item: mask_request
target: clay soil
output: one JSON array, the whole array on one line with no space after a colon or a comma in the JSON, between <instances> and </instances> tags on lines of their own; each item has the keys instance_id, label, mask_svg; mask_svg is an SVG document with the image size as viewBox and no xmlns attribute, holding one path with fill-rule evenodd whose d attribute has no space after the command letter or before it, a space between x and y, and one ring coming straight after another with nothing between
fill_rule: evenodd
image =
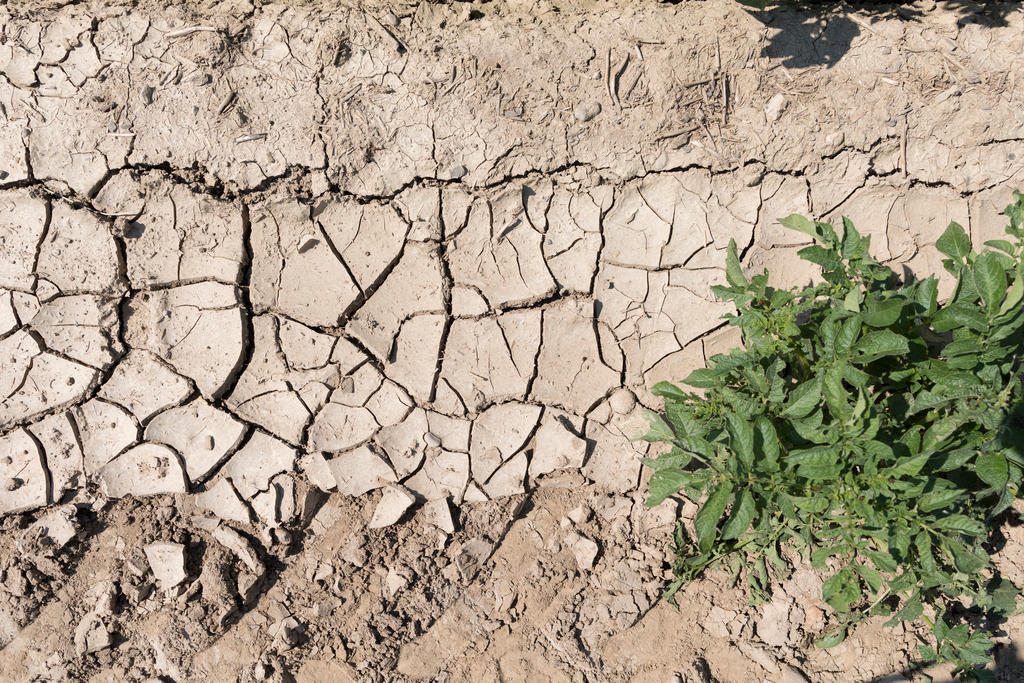
<instances>
[{"instance_id":1,"label":"clay soil","mask_svg":"<svg viewBox=\"0 0 1024 683\"><path fill-rule=\"evenodd\" d=\"M722 280L726 244L736 239L747 271L770 270L776 285L803 285L818 274L795 256L803 242L774 221L793 212L831 221L847 215L871 238L875 258L922 275L943 270L933 242L952 219L966 227L976 246L1002 235L1001 210L1024 181L1024 17L1018 4L919 3L880 8L834 4L756 13L731 2L504 0L482 3L187 3L181 8L111 2L13 2L0 9L0 488L0 681L644 681L702 683L944 680L949 671L921 669L916 650L928 635L922 623L889 629L872 620L828 652L812 646L835 617L820 599L821 574L795 560L762 597L718 570L680 591L677 609L662 601L676 517L690 530L695 504L681 499L646 508L642 409L659 407L648 386L678 379L739 342L709 288ZM1024 528L1009 521L992 553L1005 577L1024 583ZM1024 681L1022 621L1010 619L999 638L998 677Z\"/></svg>"}]
</instances>

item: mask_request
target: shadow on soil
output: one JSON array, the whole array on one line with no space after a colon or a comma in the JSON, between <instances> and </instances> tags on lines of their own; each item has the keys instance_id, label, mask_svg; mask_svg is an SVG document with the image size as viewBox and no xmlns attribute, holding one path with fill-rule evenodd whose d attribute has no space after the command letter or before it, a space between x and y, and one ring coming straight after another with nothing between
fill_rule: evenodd
<instances>
[{"instance_id":1,"label":"shadow on soil","mask_svg":"<svg viewBox=\"0 0 1024 683\"><path fill-rule=\"evenodd\" d=\"M1001 681L1024 681L1024 663L1018 648L1013 642L998 648L995 652L996 664L995 671L997 679ZM905 681L922 672L925 667L920 664L906 668L899 672L872 679L869 683L894 683ZM935 683L957 683L957 679L950 678L946 676L936 676L931 680Z\"/></svg>"},{"instance_id":2,"label":"shadow on soil","mask_svg":"<svg viewBox=\"0 0 1024 683\"><path fill-rule=\"evenodd\" d=\"M920 21L927 12L915 3L839 2L829 1L782 3L764 11L748 9L749 14L765 25L779 30L765 46L762 56L780 60L786 68L803 68L815 66L831 67L849 51L853 42L875 18ZM1020 3L979 3L968 0L947 0L940 5L956 15L960 26L971 24L993 27L1007 26L1007 16L1022 9Z\"/></svg>"}]
</instances>

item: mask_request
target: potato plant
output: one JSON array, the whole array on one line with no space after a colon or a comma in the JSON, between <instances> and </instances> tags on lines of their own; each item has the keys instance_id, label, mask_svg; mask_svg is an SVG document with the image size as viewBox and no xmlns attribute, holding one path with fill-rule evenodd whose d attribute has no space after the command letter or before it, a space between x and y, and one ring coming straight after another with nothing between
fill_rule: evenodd
<instances>
[{"instance_id":1,"label":"potato plant","mask_svg":"<svg viewBox=\"0 0 1024 683\"><path fill-rule=\"evenodd\" d=\"M989 680L993 628L1016 608L1018 589L994 569L989 556L1001 521L1020 492L1024 462L1024 418L1021 355L1024 333L1024 195L1014 193L1015 203L1006 208L1008 240L992 240L979 255L962 227L953 222L936 243L957 283L949 300L940 304L936 277L903 277L869 257L870 242L845 218L841 228L793 215L779 221L815 240L798 254L822 268L823 282L798 290L772 289L766 273L746 278L733 241L729 245L726 265L727 285L715 287L716 296L734 303L737 312L725 317L742 330L743 347L713 357L682 382L703 392L702 396L662 381L651 390L665 401L663 414L651 414L651 429L644 439L670 445L668 452L644 462L651 470L648 506L678 494L700 503L691 540L680 520L675 535L674 580L667 589L667 598L707 568L722 562L747 578L753 600L762 600L769 589L769 572L787 569L779 551L785 543L826 574L821 597L836 611L834 627L815 642L826 649L843 641L851 627L870 616L888 615L891 623L923 620L934 633L934 646L921 648L923 660L951 660L964 680Z\"/></svg>"}]
</instances>

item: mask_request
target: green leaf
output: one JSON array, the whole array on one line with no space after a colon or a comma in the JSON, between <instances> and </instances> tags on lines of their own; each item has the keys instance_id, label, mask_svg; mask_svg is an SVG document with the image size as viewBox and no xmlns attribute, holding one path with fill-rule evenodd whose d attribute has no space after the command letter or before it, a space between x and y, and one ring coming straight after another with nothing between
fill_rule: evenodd
<instances>
[{"instance_id":1,"label":"green leaf","mask_svg":"<svg viewBox=\"0 0 1024 683\"><path fill-rule=\"evenodd\" d=\"M953 415L941 419L932 424L923 435L921 447L923 453L931 453L938 447L951 437L963 422L963 418L957 415Z\"/></svg>"},{"instance_id":2,"label":"green leaf","mask_svg":"<svg viewBox=\"0 0 1024 683\"><path fill-rule=\"evenodd\" d=\"M643 458L642 463L655 471L671 469L682 469L689 463L692 457L691 454L677 447L673 447L669 453L662 454L656 458Z\"/></svg>"},{"instance_id":3,"label":"green leaf","mask_svg":"<svg viewBox=\"0 0 1024 683\"><path fill-rule=\"evenodd\" d=\"M1006 207L1003 212L1010 220L1010 225L1007 230L1007 234L1015 234L1011 231L1018 228L1024 223L1024 194L1019 191L1014 191L1013 196L1014 202Z\"/></svg>"},{"instance_id":4,"label":"green leaf","mask_svg":"<svg viewBox=\"0 0 1024 683\"><path fill-rule=\"evenodd\" d=\"M985 528L982 523L963 514L956 514L943 517L938 519L933 522L934 527L941 530L961 533L971 536L980 536L984 534Z\"/></svg>"},{"instance_id":5,"label":"green leaf","mask_svg":"<svg viewBox=\"0 0 1024 683\"><path fill-rule=\"evenodd\" d=\"M813 514L819 514L825 511L829 506L829 500L825 498L815 497L789 496L794 504L800 509Z\"/></svg>"},{"instance_id":6,"label":"green leaf","mask_svg":"<svg viewBox=\"0 0 1024 683\"><path fill-rule=\"evenodd\" d=\"M889 330L875 330L864 335L854 348L855 355L853 360L863 363L869 363L886 356L903 355L909 353L909 345L907 339Z\"/></svg>"},{"instance_id":7,"label":"green leaf","mask_svg":"<svg viewBox=\"0 0 1024 683\"><path fill-rule=\"evenodd\" d=\"M848 393L842 383L842 368L831 367L825 372L823 377L822 392L831 413L835 417L845 419L850 413L850 407L847 400Z\"/></svg>"},{"instance_id":8,"label":"green leaf","mask_svg":"<svg viewBox=\"0 0 1024 683\"><path fill-rule=\"evenodd\" d=\"M1024 276L1018 274L1010 288L1003 303L997 313L998 317L1015 309L1021 302L1024 297Z\"/></svg>"},{"instance_id":9,"label":"green leaf","mask_svg":"<svg viewBox=\"0 0 1024 683\"><path fill-rule=\"evenodd\" d=\"M949 256L958 261L962 261L965 257L971 253L971 242L970 238L965 231L962 226L955 222L951 222L945 231L936 242L936 248L941 252Z\"/></svg>"},{"instance_id":10,"label":"green leaf","mask_svg":"<svg viewBox=\"0 0 1024 683\"><path fill-rule=\"evenodd\" d=\"M868 298L862 310L862 317L864 322L871 327L882 328L888 327L892 325L898 320L901 313L904 302L902 298L893 298L880 301L873 298Z\"/></svg>"},{"instance_id":11,"label":"green leaf","mask_svg":"<svg viewBox=\"0 0 1024 683\"><path fill-rule=\"evenodd\" d=\"M1016 604L1020 591L1013 583L1005 579L1001 579L996 587L991 591L993 608L1004 615L1009 617L1016 609Z\"/></svg>"},{"instance_id":12,"label":"green leaf","mask_svg":"<svg viewBox=\"0 0 1024 683\"><path fill-rule=\"evenodd\" d=\"M638 438L650 442L671 442L674 438L674 434L670 426L661 416L654 412L644 409L643 414L647 421L649 426L648 431Z\"/></svg>"},{"instance_id":13,"label":"green leaf","mask_svg":"<svg viewBox=\"0 0 1024 683\"><path fill-rule=\"evenodd\" d=\"M836 337L835 346L835 352L837 356L845 356L849 354L861 331L862 318L858 315L853 315L845 320Z\"/></svg>"},{"instance_id":14,"label":"green leaf","mask_svg":"<svg viewBox=\"0 0 1024 683\"><path fill-rule=\"evenodd\" d=\"M1006 294L1007 282L1004 268L994 253L986 251L976 258L973 268L975 282L986 308L990 315L994 315L1000 306Z\"/></svg>"},{"instance_id":15,"label":"green leaf","mask_svg":"<svg viewBox=\"0 0 1024 683\"><path fill-rule=\"evenodd\" d=\"M645 506L652 507L658 505L670 496L674 495L690 482L690 473L673 468L655 471L652 475L649 482L649 496L645 502Z\"/></svg>"},{"instance_id":16,"label":"green leaf","mask_svg":"<svg viewBox=\"0 0 1024 683\"><path fill-rule=\"evenodd\" d=\"M874 593L876 593L880 590L882 583L882 578L878 571L865 565L854 565L857 572Z\"/></svg>"},{"instance_id":17,"label":"green leaf","mask_svg":"<svg viewBox=\"0 0 1024 683\"><path fill-rule=\"evenodd\" d=\"M951 342L942 348L942 355L948 358L959 355L976 355L981 353L983 349L979 343L973 339L963 339Z\"/></svg>"},{"instance_id":18,"label":"green leaf","mask_svg":"<svg viewBox=\"0 0 1024 683\"><path fill-rule=\"evenodd\" d=\"M889 573L895 573L898 567L897 563L889 554L878 551L868 550L864 550L863 552L875 565L880 570Z\"/></svg>"},{"instance_id":19,"label":"green leaf","mask_svg":"<svg viewBox=\"0 0 1024 683\"><path fill-rule=\"evenodd\" d=\"M754 499L749 489L744 489L737 497L730 514L722 528L721 537L724 541L737 538L747 530L755 516L756 508Z\"/></svg>"},{"instance_id":20,"label":"green leaf","mask_svg":"<svg viewBox=\"0 0 1024 683\"><path fill-rule=\"evenodd\" d=\"M916 292L915 301L922 309L922 315L926 317L931 317L937 309L938 287L938 282L934 276L931 276L926 279L921 281Z\"/></svg>"},{"instance_id":21,"label":"green leaf","mask_svg":"<svg viewBox=\"0 0 1024 683\"><path fill-rule=\"evenodd\" d=\"M862 290L854 288L850 290L844 298L843 307L844 310L852 312L857 312L860 310L860 306L862 294Z\"/></svg>"},{"instance_id":22,"label":"green leaf","mask_svg":"<svg viewBox=\"0 0 1024 683\"><path fill-rule=\"evenodd\" d=\"M980 332L988 330L988 322L983 314L974 306L962 303L956 303L945 307L938 311L932 321L932 327L937 332L944 332L964 327Z\"/></svg>"},{"instance_id":23,"label":"green leaf","mask_svg":"<svg viewBox=\"0 0 1024 683\"><path fill-rule=\"evenodd\" d=\"M853 224L853 222L844 216L842 219L843 229L842 247L841 251L843 258L850 259L860 259L867 255L863 240Z\"/></svg>"},{"instance_id":24,"label":"green leaf","mask_svg":"<svg viewBox=\"0 0 1024 683\"><path fill-rule=\"evenodd\" d=\"M726 279L731 286L736 287L745 288L749 283L743 272L739 258L736 243L734 239L730 239L727 250L726 263Z\"/></svg>"},{"instance_id":25,"label":"green leaf","mask_svg":"<svg viewBox=\"0 0 1024 683\"><path fill-rule=\"evenodd\" d=\"M822 445L809 448L792 450L784 459L788 464L800 466L807 465L811 465L815 466L822 465L836 461L839 455L839 447L832 445Z\"/></svg>"},{"instance_id":26,"label":"green leaf","mask_svg":"<svg viewBox=\"0 0 1024 683\"><path fill-rule=\"evenodd\" d=\"M828 559L833 556L842 555L848 555L848 546L840 545L838 546L822 546L815 549L811 555L811 560L812 566L819 569L824 568Z\"/></svg>"},{"instance_id":27,"label":"green leaf","mask_svg":"<svg viewBox=\"0 0 1024 683\"><path fill-rule=\"evenodd\" d=\"M651 389L651 393L657 396L673 401L681 402L687 399L689 396L675 385L666 381L662 381L655 384Z\"/></svg>"},{"instance_id":28,"label":"green leaf","mask_svg":"<svg viewBox=\"0 0 1024 683\"><path fill-rule=\"evenodd\" d=\"M916 597L910 600L894 615L890 621L885 623L887 626L894 625L901 622L907 622L915 620L923 614L923 604L920 598Z\"/></svg>"},{"instance_id":29,"label":"green leaf","mask_svg":"<svg viewBox=\"0 0 1024 683\"><path fill-rule=\"evenodd\" d=\"M833 251L819 245L812 245L801 249L796 253L803 259L821 266L827 271L832 271L837 270L842 267L842 261L839 255Z\"/></svg>"},{"instance_id":30,"label":"green leaf","mask_svg":"<svg viewBox=\"0 0 1024 683\"><path fill-rule=\"evenodd\" d=\"M931 457L930 453L925 453L902 460L896 465L886 470L885 474L893 478L901 478L905 476L914 476L920 472Z\"/></svg>"},{"instance_id":31,"label":"green leaf","mask_svg":"<svg viewBox=\"0 0 1024 683\"><path fill-rule=\"evenodd\" d=\"M805 217L798 214L792 214L784 218L777 219L780 224L791 229L797 230L814 238L818 238L818 234L814 223Z\"/></svg>"},{"instance_id":32,"label":"green leaf","mask_svg":"<svg viewBox=\"0 0 1024 683\"><path fill-rule=\"evenodd\" d=\"M838 612L844 613L849 611L850 604L860 598L860 591L854 571L847 566L824 581L822 588L822 598Z\"/></svg>"},{"instance_id":33,"label":"green leaf","mask_svg":"<svg viewBox=\"0 0 1024 683\"><path fill-rule=\"evenodd\" d=\"M750 422L742 418L735 413L729 413L726 417L730 439L730 447L748 471L752 468L754 459L754 429Z\"/></svg>"},{"instance_id":34,"label":"green leaf","mask_svg":"<svg viewBox=\"0 0 1024 683\"><path fill-rule=\"evenodd\" d=\"M1012 244L1005 240L998 239L994 240L989 240L984 242L984 245L998 249L1012 256L1014 255L1014 248Z\"/></svg>"},{"instance_id":35,"label":"green leaf","mask_svg":"<svg viewBox=\"0 0 1024 683\"><path fill-rule=\"evenodd\" d=\"M999 490L1006 486L1009 478L1009 471L1007 459L1002 453L988 453L978 456L975 462L975 472L979 478L994 489Z\"/></svg>"},{"instance_id":36,"label":"green leaf","mask_svg":"<svg viewBox=\"0 0 1024 683\"><path fill-rule=\"evenodd\" d=\"M969 575L972 575L980 571L989 564L988 556L982 557L975 553L970 551L967 547L955 540L951 539L947 539L944 543L949 549L954 558L954 564L959 571Z\"/></svg>"},{"instance_id":37,"label":"green leaf","mask_svg":"<svg viewBox=\"0 0 1024 683\"><path fill-rule=\"evenodd\" d=\"M719 484L712 492L697 514L694 521L694 527L697 535L698 547L702 552L710 549L715 540L717 525L729 501L732 490L731 483L726 481Z\"/></svg>"},{"instance_id":38,"label":"green leaf","mask_svg":"<svg viewBox=\"0 0 1024 683\"><path fill-rule=\"evenodd\" d=\"M822 399L822 378L817 376L812 379L796 387L791 393L780 416L799 419L805 417L812 412Z\"/></svg>"},{"instance_id":39,"label":"green leaf","mask_svg":"<svg viewBox=\"0 0 1024 683\"><path fill-rule=\"evenodd\" d=\"M683 380L683 383L693 387L706 389L716 387L721 383L719 379L719 373L715 370L704 368L700 368L695 370Z\"/></svg>"},{"instance_id":40,"label":"green leaf","mask_svg":"<svg viewBox=\"0 0 1024 683\"><path fill-rule=\"evenodd\" d=\"M762 416L758 416L755 422L755 447L765 462L772 463L777 462L780 454L780 449L778 437L774 427L766 417Z\"/></svg>"},{"instance_id":41,"label":"green leaf","mask_svg":"<svg viewBox=\"0 0 1024 683\"><path fill-rule=\"evenodd\" d=\"M921 496L917 503L918 509L922 512L929 512L949 506L963 495L962 491L958 489L945 489L947 490L932 491Z\"/></svg>"},{"instance_id":42,"label":"green leaf","mask_svg":"<svg viewBox=\"0 0 1024 683\"><path fill-rule=\"evenodd\" d=\"M825 635L813 642L818 647L824 649L828 649L836 646L840 644L846 639L848 627L845 624L832 630Z\"/></svg>"}]
</instances>

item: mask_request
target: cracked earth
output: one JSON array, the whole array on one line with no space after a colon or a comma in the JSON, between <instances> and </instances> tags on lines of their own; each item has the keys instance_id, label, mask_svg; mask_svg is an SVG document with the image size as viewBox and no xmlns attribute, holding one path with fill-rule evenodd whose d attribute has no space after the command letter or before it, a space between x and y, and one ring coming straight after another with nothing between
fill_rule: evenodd
<instances>
[{"instance_id":1,"label":"cracked earth","mask_svg":"<svg viewBox=\"0 0 1024 683\"><path fill-rule=\"evenodd\" d=\"M810 645L829 623L816 573L798 568L760 608L716 574L685 589L678 612L659 601L678 501L645 509L641 410L659 407L647 386L678 379L739 342L709 288L724 281L725 246L735 238L749 270L769 269L777 286L804 285L818 274L795 254L804 243L774 221L794 212L834 221L848 215L871 239L877 259L918 272L942 272L934 242L951 219L965 225L977 247L1002 233L1000 211L1024 181L1024 18L1012 10L1001 27L968 10L928 7L921 17L773 12L758 19L731 3L534 3L260 6L230 0L182 10L94 3L10 5L0 12L0 546L0 680L444 680L843 681L911 678L918 633L870 625L827 653Z\"/></svg>"}]
</instances>

